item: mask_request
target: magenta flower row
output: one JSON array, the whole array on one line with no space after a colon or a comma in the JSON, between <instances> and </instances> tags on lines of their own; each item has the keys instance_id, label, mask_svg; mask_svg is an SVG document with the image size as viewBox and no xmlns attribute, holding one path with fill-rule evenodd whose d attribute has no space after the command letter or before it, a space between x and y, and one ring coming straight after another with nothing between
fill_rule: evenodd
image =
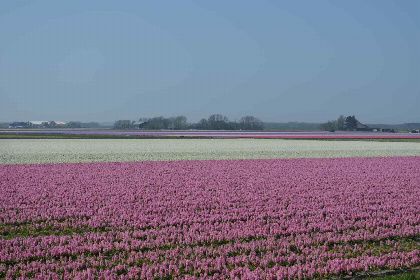
<instances>
[{"instance_id":1,"label":"magenta flower row","mask_svg":"<svg viewBox=\"0 0 420 280\"><path fill-rule=\"evenodd\" d=\"M390 158L236 160L112 163L44 164L34 165L0 165L0 278L107 279L295 279L350 274L360 271L407 268L420 265L420 157L396 157Z\"/></svg>"}]
</instances>

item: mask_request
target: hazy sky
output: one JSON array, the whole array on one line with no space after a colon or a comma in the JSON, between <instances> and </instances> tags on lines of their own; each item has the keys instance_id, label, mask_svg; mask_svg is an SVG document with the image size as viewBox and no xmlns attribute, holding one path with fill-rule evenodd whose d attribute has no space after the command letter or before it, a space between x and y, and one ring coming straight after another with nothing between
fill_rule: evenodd
<instances>
[{"instance_id":1,"label":"hazy sky","mask_svg":"<svg viewBox=\"0 0 420 280\"><path fill-rule=\"evenodd\" d=\"M265 121L297 121L320 122L335 118L341 114L355 114L360 121L367 123L420 122L420 1L353 0L349 1L256 1L83 1L12 1L2 0L0 4L0 121L55 120L70 120L107 122L119 119L137 119L141 117L184 115L192 122L215 113L225 114L232 120L245 115L254 115Z\"/></svg>"}]
</instances>

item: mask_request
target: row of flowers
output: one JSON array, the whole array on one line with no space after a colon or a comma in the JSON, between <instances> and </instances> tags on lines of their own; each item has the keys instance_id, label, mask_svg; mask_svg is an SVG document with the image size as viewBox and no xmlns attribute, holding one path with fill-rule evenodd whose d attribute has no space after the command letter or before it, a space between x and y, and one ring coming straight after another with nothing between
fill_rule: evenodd
<instances>
[{"instance_id":1,"label":"row of flowers","mask_svg":"<svg viewBox=\"0 0 420 280\"><path fill-rule=\"evenodd\" d=\"M386 158L297 159L269 160L183 161L176 162L96 163L20 165L0 165L0 277L13 278L101 278L146 279L162 278L271 279L317 277L353 273L363 270L405 268L419 265L420 207L420 157Z\"/></svg>"},{"instance_id":2,"label":"row of flowers","mask_svg":"<svg viewBox=\"0 0 420 280\"><path fill-rule=\"evenodd\" d=\"M413 142L388 142L354 141L281 140L277 139L140 139L37 139L22 139L18 141L5 139L0 146L0 164L28 164L74 162L123 162L146 161L177 160L214 160L237 159L267 159L290 158L321 158L354 157L377 157L420 156L420 144Z\"/></svg>"}]
</instances>

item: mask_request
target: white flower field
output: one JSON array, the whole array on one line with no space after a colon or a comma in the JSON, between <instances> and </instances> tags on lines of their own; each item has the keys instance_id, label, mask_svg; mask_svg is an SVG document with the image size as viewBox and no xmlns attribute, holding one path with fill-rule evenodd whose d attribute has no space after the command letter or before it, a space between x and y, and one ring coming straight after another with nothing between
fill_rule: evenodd
<instances>
[{"instance_id":1,"label":"white flower field","mask_svg":"<svg viewBox=\"0 0 420 280\"><path fill-rule=\"evenodd\" d=\"M47 163L74 162L107 162L122 161L126 162L143 161L178 160L242 159L308 158L368 157L413 156L420 156L420 143L404 142L337 141L297 140L263 139L79 139L75 140L69 139L31 139L26 140L0 140L0 164Z\"/></svg>"}]
</instances>

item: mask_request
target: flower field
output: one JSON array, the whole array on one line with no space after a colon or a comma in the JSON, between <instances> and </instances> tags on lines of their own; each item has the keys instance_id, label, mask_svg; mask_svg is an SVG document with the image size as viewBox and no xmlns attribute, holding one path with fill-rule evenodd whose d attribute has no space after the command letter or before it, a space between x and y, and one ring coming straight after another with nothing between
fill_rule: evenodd
<instances>
[{"instance_id":1,"label":"flower field","mask_svg":"<svg viewBox=\"0 0 420 280\"><path fill-rule=\"evenodd\" d=\"M201 160L224 159L262 159L285 158L321 158L344 157L373 157L420 156L420 143L400 142L337 141L297 140L265 139L32 139L6 140L2 139L0 143L0 164L43 163L78 162L119 162L169 160Z\"/></svg>"},{"instance_id":2,"label":"flower field","mask_svg":"<svg viewBox=\"0 0 420 280\"><path fill-rule=\"evenodd\" d=\"M118 135L141 136L146 136L157 137L161 136L168 137L178 137L182 136L186 137L221 138L267 138L290 139L420 139L420 134L412 133L389 133L367 132L346 132L342 131L338 132L312 131L307 132L281 131L272 132L268 131L217 131L171 130L156 131L134 130L66 130L54 129L50 130L40 129L0 129L0 135L9 133L20 134L36 134L40 135L47 134L78 135Z\"/></svg>"},{"instance_id":3,"label":"flower field","mask_svg":"<svg viewBox=\"0 0 420 280\"><path fill-rule=\"evenodd\" d=\"M420 265L420 156L407 157L233 160L76 163L48 164L0 164L0 274L0 278L115 279L176 279L254 279L325 278L365 271L415 267Z\"/></svg>"}]
</instances>

